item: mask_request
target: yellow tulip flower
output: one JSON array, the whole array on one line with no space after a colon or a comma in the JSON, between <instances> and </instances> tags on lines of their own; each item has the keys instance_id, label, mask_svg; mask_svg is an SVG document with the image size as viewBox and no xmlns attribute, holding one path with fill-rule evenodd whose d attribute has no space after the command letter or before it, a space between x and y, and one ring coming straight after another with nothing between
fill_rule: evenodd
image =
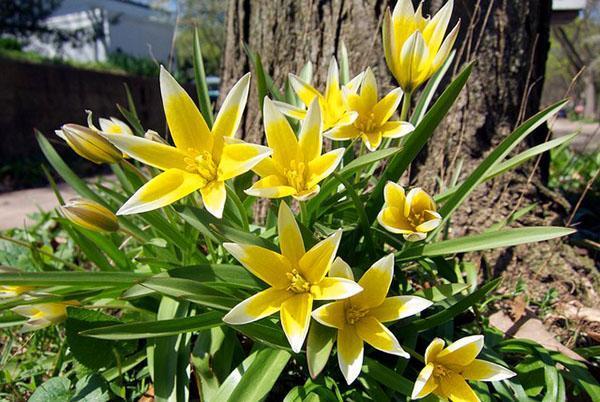
<instances>
[{"instance_id":1,"label":"yellow tulip flower","mask_svg":"<svg viewBox=\"0 0 600 402\"><path fill-rule=\"evenodd\" d=\"M84 158L98 164L107 163L116 163L122 159L122 153L98 133L98 131L91 128L75 124L64 124L61 129L54 132L62 139L78 154Z\"/></svg>"},{"instance_id":2,"label":"yellow tulip flower","mask_svg":"<svg viewBox=\"0 0 600 402\"><path fill-rule=\"evenodd\" d=\"M330 63L327 78L325 94L321 94L317 89L294 74L289 74L289 81L292 87L304 105L308 107L314 99L318 99L322 117L324 131L332 128L351 124L358 116L357 112L347 110L344 104L342 94L342 88L339 82L339 68L334 56ZM281 102L274 101L274 104L285 114L290 117L297 119L303 119L307 116L307 112L306 108L301 108ZM344 87L350 90L355 89L362 79L362 73L350 81Z\"/></svg>"},{"instance_id":3,"label":"yellow tulip flower","mask_svg":"<svg viewBox=\"0 0 600 402\"><path fill-rule=\"evenodd\" d=\"M98 232L113 232L119 230L119 224L116 215L105 207L98 203L90 200L79 198L71 200L63 206L59 207L59 211L70 221L87 229Z\"/></svg>"},{"instance_id":4,"label":"yellow tulip flower","mask_svg":"<svg viewBox=\"0 0 600 402\"><path fill-rule=\"evenodd\" d=\"M362 367L364 349L363 342L368 343L375 348L384 352L407 358L410 357L402 348L394 335L383 323L394 321L414 315L429 307L432 303L428 300L417 296L402 296L386 297L393 277L394 263L394 254L389 254L373 264L364 274L358 283L364 290L348 299L330 303L320 307L313 312L313 318L322 324L331 327L337 328L337 352L339 366L348 384L352 383L359 375ZM329 275L354 280L350 267L338 257L334 262Z\"/></svg>"},{"instance_id":5,"label":"yellow tulip flower","mask_svg":"<svg viewBox=\"0 0 600 402\"><path fill-rule=\"evenodd\" d=\"M420 5L415 12L411 0L398 0L392 14L387 8L385 14L382 29L383 42L385 57L388 67L404 91L410 93L433 75L444 63L450 52L458 34L459 24L455 26L448 36L444 39L453 9L453 0L448 1L432 18L423 18Z\"/></svg>"},{"instance_id":6,"label":"yellow tulip flower","mask_svg":"<svg viewBox=\"0 0 600 402\"><path fill-rule=\"evenodd\" d=\"M271 152L267 147L246 143L233 137L239 126L247 99L251 74L247 74L236 83L227 96L216 118L214 125L210 131L200 112L188 94L165 69L161 67L160 78L161 93L167 121L175 146L170 146L145 138L125 135L101 133L114 145L129 156L164 171L139 189L118 211L117 215L134 214L153 210L171 204L199 189L206 209L217 218L221 218L226 198L225 181L246 172L262 159L268 156Z\"/></svg>"},{"instance_id":7,"label":"yellow tulip flower","mask_svg":"<svg viewBox=\"0 0 600 402\"><path fill-rule=\"evenodd\" d=\"M443 399L455 402L479 402L480 400L465 380L488 381L498 381L508 379L517 374L497 364L482 360L476 359L484 344L484 338L480 335L475 335L462 338L444 348L445 342L438 338L434 339L427 348L425 354L425 366L419 374L414 386L411 399L419 399L433 393Z\"/></svg>"},{"instance_id":8,"label":"yellow tulip flower","mask_svg":"<svg viewBox=\"0 0 600 402\"><path fill-rule=\"evenodd\" d=\"M318 243L306 252L302 236L292 212L285 203L281 202L278 215L278 226L280 253L253 245L223 243L224 248L253 274L268 284L270 287L236 305L223 319L227 324L238 325L249 323L271 315L280 311L281 325L293 351L299 352L307 335L314 300L334 300L347 298L361 291L361 287L352 280L342 278L326 277L337 251L341 237L341 230L336 231L332 236Z\"/></svg>"},{"instance_id":9,"label":"yellow tulip flower","mask_svg":"<svg viewBox=\"0 0 600 402\"><path fill-rule=\"evenodd\" d=\"M100 131L110 134L115 134L134 135L130 127L124 122L114 117L107 118L99 118Z\"/></svg>"},{"instance_id":10,"label":"yellow tulip flower","mask_svg":"<svg viewBox=\"0 0 600 402\"><path fill-rule=\"evenodd\" d=\"M22 294L34 289L34 287L28 286L20 286L4 285L0 285L0 298L11 298L20 296Z\"/></svg>"},{"instance_id":11,"label":"yellow tulip flower","mask_svg":"<svg viewBox=\"0 0 600 402\"><path fill-rule=\"evenodd\" d=\"M383 99L379 100L377 81L371 69L367 68L358 94L346 88L342 89L347 110L359 114L352 124L335 127L328 131L324 136L336 140L347 140L361 138L363 142L370 151L376 150L382 142L382 138L398 138L410 133L414 130L413 125L408 122L389 120L395 112L399 105L403 95L401 88L397 88L388 93Z\"/></svg>"},{"instance_id":12,"label":"yellow tulip flower","mask_svg":"<svg viewBox=\"0 0 600 402\"><path fill-rule=\"evenodd\" d=\"M393 182L388 182L384 188L384 195L385 203L377 218L380 225L392 233L402 234L405 240L410 241L419 241L425 239L428 233L440 225L442 217L436 210L437 208L433 199L424 191L420 188L412 188L406 196L404 189L399 185Z\"/></svg>"},{"instance_id":13,"label":"yellow tulip flower","mask_svg":"<svg viewBox=\"0 0 600 402\"><path fill-rule=\"evenodd\" d=\"M298 139L287 120L270 99L265 98L263 115L266 135L268 145L273 151L272 157L265 158L252 169L262 178L246 191L248 195L270 198L278 198L285 197L290 195L299 200L306 200L317 194L320 189L319 183L333 172L340 162L344 152L343 148L336 149L322 155L322 132L321 113L317 100L313 100L309 107L306 117L302 123Z\"/></svg>"},{"instance_id":14,"label":"yellow tulip flower","mask_svg":"<svg viewBox=\"0 0 600 402\"><path fill-rule=\"evenodd\" d=\"M74 306L79 305L79 301L74 301L56 302L37 304L18 306L11 309L15 313L28 318L27 322L22 326L21 333L44 328L62 321L66 318L66 310L68 306Z\"/></svg>"}]
</instances>

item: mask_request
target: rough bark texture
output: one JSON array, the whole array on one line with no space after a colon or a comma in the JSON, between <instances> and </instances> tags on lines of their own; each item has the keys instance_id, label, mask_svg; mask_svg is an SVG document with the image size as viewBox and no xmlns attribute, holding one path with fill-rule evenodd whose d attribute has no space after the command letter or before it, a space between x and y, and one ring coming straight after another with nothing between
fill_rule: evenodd
<instances>
[{"instance_id":1,"label":"rough bark texture","mask_svg":"<svg viewBox=\"0 0 600 402\"><path fill-rule=\"evenodd\" d=\"M545 64L549 43L550 0L455 0L455 11L450 25L461 19L461 32L456 43L457 54L453 71L457 72L467 61L476 60L472 75L458 102L413 166L410 176L403 178L403 184L420 185L433 194L448 184L458 165L462 161L461 179L467 176L489 152L521 122L539 110ZM384 0L230 0L228 19L228 34L223 65L223 88L229 88L250 66L241 44L245 42L261 55L264 65L277 83L282 83L288 72L297 72L308 59L314 63L315 75L313 82L317 87L323 87L330 58L338 52L342 40L346 43L353 75L370 64L383 86L389 88L393 82L386 68L380 37L380 25L385 8L393 5L394 1ZM517 171L480 186L453 217L453 236L477 232L506 217L517 208L537 202L538 207L527 219L527 224L563 224L568 211L544 185L548 171L547 159L538 164L532 163ZM570 248L565 249L561 242L536 245L534 253L527 247L513 249L487 256L494 264L488 271L496 273L522 266L535 270L535 276L545 275L552 254L551 270L560 265L563 278L569 278L573 269L583 269ZM263 136L255 97L246 115L244 131L248 140L261 141ZM527 145L538 144L546 138L547 131L543 129L530 136ZM424 10L436 11L443 1L425 2ZM588 284L576 283L577 289L594 289ZM518 268L513 279L523 273Z\"/></svg>"}]
</instances>

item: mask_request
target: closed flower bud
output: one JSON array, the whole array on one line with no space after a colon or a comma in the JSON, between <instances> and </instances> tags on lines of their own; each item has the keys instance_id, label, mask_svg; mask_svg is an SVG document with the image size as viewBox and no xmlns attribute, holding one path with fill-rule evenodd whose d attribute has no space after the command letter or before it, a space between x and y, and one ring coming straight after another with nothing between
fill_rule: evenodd
<instances>
[{"instance_id":1,"label":"closed flower bud","mask_svg":"<svg viewBox=\"0 0 600 402\"><path fill-rule=\"evenodd\" d=\"M60 212L70 221L80 226L93 231L100 232L113 232L119 230L119 224L115 214L103 206L93 201L79 198L71 200L66 204L58 208Z\"/></svg>"},{"instance_id":2,"label":"closed flower bud","mask_svg":"<svg viewBox=\"0 0 600 402\"><path fill-rule=\"evenodd\" d=\"M27 332L40 329L62 322L66 317L66 310L68 306L74 306L79 305L78 301L74 300L70 301L47 303L19 306L12 308L12 312L28 318L27 322L22 327L21 332Z\"/></svg>"},{"instance_id":3,"label":"closed flower bud","mask_svg":"<svg viewBox=\"0 0 600 402\"><path fill-rule=\"evenodd\" d=\"M96 130L83 126L75 124L65 124L56 133L60 138L64 139L71 148L79 155L97 164L106 163L115 163L122 159L122 153L107 140L100 135Z\"/></svg>"}]
</instances>

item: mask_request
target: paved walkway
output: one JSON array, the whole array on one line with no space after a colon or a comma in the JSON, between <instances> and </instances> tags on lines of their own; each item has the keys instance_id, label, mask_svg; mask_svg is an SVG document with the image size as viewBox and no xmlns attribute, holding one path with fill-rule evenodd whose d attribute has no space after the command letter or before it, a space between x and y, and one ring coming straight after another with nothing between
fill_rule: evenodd
<instances>
[{"instance_id":1,"label":"paved walkway","mask_svg":"<svg viewBox=\"0 0 600 402\"><path fill-rule=\"evenodd\" d=\"M577 152L586 153L598 152L600 145L600 123L586 123L567 120L569 119L560 118L556 119L552 127L554 137L558 137L570 134L576 132L581 132L573 140L571 143L571 148Z\"/></svg>"}]
</instances>

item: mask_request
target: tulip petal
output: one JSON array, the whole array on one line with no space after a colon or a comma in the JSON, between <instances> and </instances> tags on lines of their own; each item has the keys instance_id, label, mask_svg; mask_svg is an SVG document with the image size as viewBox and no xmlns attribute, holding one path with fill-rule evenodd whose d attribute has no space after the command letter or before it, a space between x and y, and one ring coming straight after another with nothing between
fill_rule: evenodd
<instances>
[{"instance_id":1,"label":"tulip petal","mask_svg":"<svg viewBox=\"0 0 600 402\"><path fill-rule=\"evenodd\" d=\"M412 225L403 214L399 208L393 207L384 207L379 213L377 219L379 224L387 230L393 233L402 234L409 234L413 233L413 229Z\"/></svg>"},{"instance_id":2,"label":"tulip petal","mask_svg":"<svg viewBox=\"0 0 600 402\"><path fill-rule=\"evenodd\" d=\"M366 316L359 320L355 325L357 333L361 339L375 348L384 352L407 358L410 356L403 350L395 336L391 332L391 331L372 316Z\"/></svg>"},{"instance_id":3,"label":"tulip petal","mask_svg":"<svg viewBox=\"0 0 600 402\"><path fill-rule=\"evenodd\" d=\"M212 132L215 137L231 137L235 135L239 127L241 120L247 101L251 74L247 73L233 86L223 102L213 125Z\"/></svg>"},{"instance_id":4,"label":"tulip petal","mask_svg":"<svg viewBox=\"0 0 600 402\"><path fill-rule=\"evenodd\" d=\"M354 281L354 276L352 271L349 265L340 257L336 257L332 264L328 275L331 277L336 277L348 279Z\"/></svg>"},{"instance_id":5,"label":"tulip petal","mask_svg":"<svg viewBox=\"0 0 600 402\"><path fill-rule=\"evenodd\" d=\"M193 174L177 169L170 169L155 177L145 184L133 194L119 210L116 215L127 215L145 212L160 208L173 203L182 198L197 190L205 184L205 180L198 175Z\"/></svg>"},{"instance_id":6,"label":"tulip petal","mask_svg":"<svg viewBox=\"0 0 600 402\"><path fill-rule=\"evenodd\" d=\"M311 293L313 293L315 300L341 300L353 296L362 291L362 288L355 282L349 279L332 277L326 277L318 283L312 286L311 289Z\"/></svg>"},{"instance_id":7,"label":"tulip petal","mask_svg":"<svg viewBox=\"0 0 600 402\"><path fill-rule=\"evenodd\" d=\"M434 54L437 53L443 40L452 14L453 6L453 1L450 0L434 15L424 28L423 33L423 37L428 46L429 50Z\"/></svg>"},{"instance_id":8,"label":"tulip petal","mask_svg":"<svg viewBox=\"0 0 600 402\"><path fill-rule=\"evenodd\" d=\"M269 175L254 183L249 189L245 190L245 193L252 196L267 198L280 198L296 194L297 190L287 184L287 180L278 175Z\"/></svg>"},{"instance_id":9,"label":"tulip petal","mask_svg":"<svg viewBox=\"0 0 600 402\"><path fill-rule=\"evenodd\" d=\"M334 234L318 243L305 253L299 261L298 269L306 281L313 283L319 283L325 276L328 272L335 257L338 249L342 234L342 230L337 230Z\"/></svg>"},{"instance_id":10,"label":"tulip petal","mask_svg":"<svg viewBox=\"0 0 600 402\"><path fill-rule=\"evenodd\" d=\"M451 344L437 354L436 361L444 365L451 365L463 367L470 365L475 359L483 347L484 343L484 339L482 335L475 335L462 338Z\"/></svg>"},{"instance_id":11,"label":"tulip petal","mask_svg":"<svg viewBox=\"0 0 600 402\"><path fill-rule=\"evenodd\" d=\"M340 126L336 126L325 132L322 134L326 137L335 140L347 140L356 138L362 134L354 125L350 124L351 125Z\"/></svg>"},{"instance_id":12,"label":"tulip petal","mask_svg":"<svg viewBox=\"0 0 600 402\"><path fill-rule=\"evenodd\" d=\"M360 98L364 103L366 107L370 109L374 107L378 100L378 91L377 82L375 77L370 67L367 67L366 71L363 78L360 91Z\"/></svg>"},{"instance_id":13,"label":"tulip petal","mask_svg":"<svg viewBox=\"0 0 600 402\"><path fill-rule=\"evenodd\" d=\"M460 23L459 21L450 33L444 40L438 51L435 56L432 62L432 71L434 72L438 70L446 60L451 51L457 37L459 31Z\"/></svg>"},{"instance_id":14,"label":"tulip petal","mask_svg":"<svg viewBox=\"0 0 600 402\"><path fill-rule=\"evenodd\" d=\"M381 322L387 322L402 319L419 313L434 304L429 300L415 296L393 296L385 299L382 304L375 308L370 310L370 314Z\"/></svg>"},{"instance_id":15,"label":"tulip petal","mask_svg":"<svg viewBox=\"0 0 600 402\"><path fill-rule=\"evenodd\" d=\"M434 366L431 362L422 369L417 378L412 392L411 399L417 399L422 398L428 395L436 389L438 385L435 379L432 375L433 374Z\"/></svg>"},{"instance_id":16,"label":"tulip petal","mask_svg":"<svg viewBox=\"0 0 600 402\"><path fill-rule=\"evenodd\" d=\"M364 350L362 339L357 335L355 330L352 326L347 328L338 330L337 341L337 347L338 363L344 377L349 385L359 376L362 367Z\"/></svg>"},{"instance_id":17,"label":"tulip petal","mask_svg":"<svg viewBox=\"0 0 600 402\"><path fill-rule=\"evenodd\" d=\"M300 352L308 331L311 315L313 300L311 293L301 293L293 296L282 303L280 315L281 319L281 325L293 351L296 353Z\"/></svg>"},{"instance_id":18,"label":"tulip petal","mask_svg":"<svg viewBox=\"0 0 600 402\"><path fill-rule=\"evenodd\" d=\"M289 280L285 274L292 271L292 267L289 260L284 256L275 252L258 246L233 243L223 243L223 247L251 273L274 288L283 289L287 288L289 284Z\"/></svg>"},{"instance_id":19,"label":"tulip petal","mask_svg":"<svg viewBox=\"0 0 600 402\"><path fill-rule=\"evenodd\" d=\"M242 174L248 171L262 160L270 155L272 151L267 147L243 142L241 143L226 144L224 147L220 162L218 168L218 174L219 180L224 181Z\"/></svg>"},{"instance_id":20,"label":"tulip petal","mask_svg":"<svg viewBox=\"0 0 600 402\"><path fill-rule=\"evenodd\" d=\"M310 104L315 97L320 98L322 97L320 93L312 86L303 80L299 77L293 74L289 74L288 76L290 84L300 99L306 106L310 105Z\"/></svg>"},{"instance_id":21,"label":"tulip petal","mask_svg":"<svg viewBox=\"0 0 600 402\"><path fill-rule=\"evenodd\" d=\"M298 262L305 253L304 242L295 218L291 210L285 202L281 202L278 214L278 228L279 240L281 252L288 260L294 264Z\"/></svg>"},{"instance_id":22,"label":"tulip petal","mask_svg":"<svg viewBox=\"0 0 600 402\"><path fill-rule=\"evenodd\" d=\"M282 166L289 166L290 162L297 159L299 147L297 139L288 121L283 115L275 106L269 98L265 98L263 110L265 131L268 145L273 151L272 157L276 163Z\"/></svg>"},{"instance_id":23,"label":"tulip petal","mask_svg":"<svg viewBox=\"0 0 600 402\"><path fill-rule=\"evenodd\" d=\"M442 218L440 214L436 212L432 211L425 211L430 215L432 215L432 219L428 220L421 224L416 227L416 230L420 232L428 232L433 230L439 226L441 222Z\"/></svg>"},{"instance_id":24,"label":"tulip petal","mask_svg":"<svg viewBox=\"0 0 600 402\"><path fill-rule=\"evenodd\" d=\"M331 175L331 174L337 167L341 161L345 150L343 148L339 148L326 153L313 160L308 163L308 177L307 188L312 188L324 179Z\"/></svg>"},{"instance_id":25,"label":"tulip petal","mask_svg":"<svg viewBox=\"0 0 600 402\"><path fill-rule=\"evenodd\" d=\"M426 78L429 71L426 68L429 55L427 47L420 31L415 31L406 41L402 47L400 55L399 71L400 85L405 91L412 91Z\"/></svg>"},{"instance_id":26,"label":"tulip petal","mask_svg":"<svg viewBox=\"0 0 600 402\"><path fill-rule=\"evenodd\" d=\"M299 201L306 201L318 194L320 190L320 185L316 185L308 189L298 192L292 195L293 198Z\"/></svg>"},{"instance_id":27,"label":"tulip petal","mask_svg":"<svg viewBox=\"0 0 600 402\"><path fill-rule=\"evenodd\" d=\"M187 164L184 159L188 157L186 153L174 147L132 135L112 134L101 133L101 135L117 148L131 157L144 163L162 170L174 169L186 170Z\"/></svg>"},{"instance_id":28,"label":"tulip petal","mask_svg":"<svg viewBox=\"0 0 600 402\"><path fill-rule=\"evenodd\" d=\"M355 93L357 89L362 82L364 78L364 71L357 75L344 85L344 89L345 88Z\"/></svg>"},{"instance_id":29,"label":"tulip petal","mask_svg":"<svg viewBox=\"0 0 600 402\"><path fill-rule=\"evenodd\" d=\"M435 211L437 208L435 203L432 197L428 195L425 191L418 187L415 187L409 191L406 197L406 201L404 205L404 215L408 216L411 210L416 213L422 213L426 211Z\"/></svg>"},{"instance_id":30,"label":"tulip petal","mask_svg":"<svg viewBox=\"0 0 600 402\"><path fill-rule=\"evenodd\" d=\"M313 311L312 316L314 319L323 325L340 329L344 329L346 327L345 312L345 301L338 301L326 304L320 307Z\"/></svg>"},{"instance_id":31,"label":"tulip petal","mask_svg":"<svg viewBox=\"0 0 600 402\"><path fill-rule=\"evenodd\" d=\"M191 98L187 93L168 72L165 68L161 66L160 75L160 85L163 104L168 125L176 147L187 153L190 148L198 151L211 151L213 144L213 137L203 117Z\"/></svg>"},{"instance_id":32,"label":"tulip petal","mask_svg":"<svg viewBox=\"0 0 600 402\"><path fill-rule=\"evenodd\" d=\"M317 100L313 100L308 109L307 115L302 124L299 136L299 145L304 157L304 161L308 162L315 159L321 155L323 138L322 140L322 126L321 111Z\"/></svg>"},{"instance_id":33,"label":"tulip petal","mask_svg":"<svg viewBox=\"0 0 600 402\"><path fill-rule=\"evenodd\" d=\"M341 101L341 91L339 81L339 70L337 62L334 56L333 58L332 56L329 67L326 81L325 98L328 104L335 100L340 99Z\"/></svg>"},{"instance_id":34,"label":"tulip petal","mask_svg":"<svg viewBox=\"0 0 600 402\"><path fill-rule=\"evenodd\" d=\"M401 88L396 88L388 93L387 95L374 105L373 110L374 118L374 122L379 125L382 125L389 120L396 111L401 101L403 96L403 92Z\"/></svg>"},{"instance_id":35,"label":"tulip petal","mask_svg":"<svg viewBox=\"0 0 600 402\"><path fill-rule=\"evenodd\" d=\"M261 177L264 177L272 175L278 175L280 174L279 170L272 157L263 158L259 163L255 165L252 169L255 173Z\"/></svg>"},{"instance_id":36,"label":"tulip petal","mask_svg":"<svg viewBox=\"0 0 600 402\"><path fill-rule=\"evenodd\" d=\"M386 138L399 138L409 134L414 131L414 126L408 122L394 121L389 121L381 126L382 136Z\"/></svg>"},{"instance_id":37,"label":"tulip petal","mask_svg":"<svg viewBox=\"0 0 600 402\"><path fill-rule=\"evenodd\" d=\"M205 186L200 189L201 194L203 203L206 210L214 216L220 219L222 216L226 200L226 190L224 182L219 180L216 180L209 183Z\"/></svg>"},{"instance_id":38,"label":"tulip petal","mask_svg":"<svg viewBox=\"0 0 600 402\"><path fill-rule=\"evenodd\" d=\"M389 289L393 275L394 269L394 254L389 254L376 262L366 271L357 283L363 288L362 292L352 298L352 303L366 309L377 307L381 305L385 299Z\"/></svg>"},{"instance_id":39,"label":"tulip petal","mask_svg":"<svg viewBox=\"0 0 600 402\"><path fill-rule=\"evenodd\" d=\"M402 209L404 208L405 200L406 200L405 191L403 187L396 183L388 180L384 188L384 194L385 204L389 206L393 206Z\"/></svg>"},{"instance_id":40,"label":"tulip petal","mask_svg":"<svg viewBox=\"0 0 600 402\"><path fill-rule=\"evenodd\" d=\"M368 150L372 152L376 150L379 146L381 144L382 138L381 132L377 131L378 132L373 132L363 133L362 138Z\"/></svg>"},{"instance_id":41,"label":"tulip petal","mask_svg":"<svg viewBox=\"0 0 600 402\"><path fill-rule=\"evenodd\" d=\"M425 357L425 363L427 364L435 361L439 352L443 350L445 343L443 339L439 338L435 338L428 346L425 352L424 359Z\"/></svg>"},{"instance_id":42,"label":"tulip petal","mask_svg":"<svg viewBox=\"0 0 600 402\"><path fill-rule=\"evenodd\" d=\"M258 293L236 305L223 317L223 321L228 324L235 325L240 325L256 321L273 314L280 310L282 304L291 297L293 297L293 293L281 289L269 288Z\"/></svg>"},{"instance_id":43,"label":"tulip petal","mask_svg":"<svg viewBox=\"0 0 600 402\"><path fill-rule=\"evenodd\" d=\"M460 374L467 380L486 381L498 381L510 378L516 375L514 372L500 365L483 360L475 359L474 361L462 370Z\"/></svg>"},{"instance_id":44,"label":"tulip petal","mask_svg":"<svg viewBox=\"0 0 600 402\"><path fill-rule=\"evenodd\" d=\"M278 101L272 101L274 105L278 108L280 112L287 116L295 119L302 120L306 117L307 111L306 109Z\"/></svg>"},{"instance_id":45,"label":"tulip petal","mask_svg":"<svg viewBox=\"0 0 600 402\"><path fill-rule=\"evenodd\" d=\"M454 402L481 402L478 397L467 383L463 377L450 371L448 375L441 377L439 386L437 390L442 396L447 398Z\"/></svg>"}]
</instances>

